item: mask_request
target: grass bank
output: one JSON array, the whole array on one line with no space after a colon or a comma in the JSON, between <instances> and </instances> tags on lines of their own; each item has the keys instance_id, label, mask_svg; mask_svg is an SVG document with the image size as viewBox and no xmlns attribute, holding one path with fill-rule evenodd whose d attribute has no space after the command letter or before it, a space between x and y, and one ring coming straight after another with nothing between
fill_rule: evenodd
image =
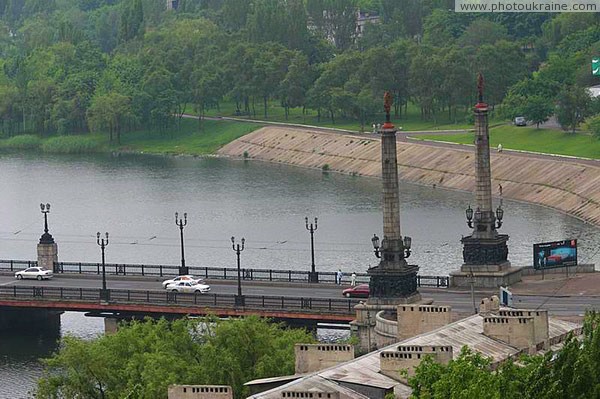
<instances>
[{"instance_id":1,"label":"grass bank","mask_svg":"<svg viewBox=\"0 0 600 399\"><path fill-rule=\"evenodd\" d=\"M358 131L362 129L359 121L344 118L337 116L334 124L324 111L319 121L317 110L307 109L303 112L301 107L290 109L288 119L285 118L285 110L278 101L269 101L267 109L267 117L265 118L262 103L256 105L256 115L236 114L235 102L223 102L218 109L211 109L206 111L206 116L217 117L237 117L247 119L264 120L272 122L279 122L328 127ZM422 120L419 107L411 103L407 109L407 114L401 118L391 119L396 126L401 126L403 130L408 131L447 130L472 129L473 125L471 109L459 111L456 118L448 118L447 112L442 112L429 120ZM382 112L368 119L365 130L370 132L372 123L383 123L386 115ZM196 115L192 106L188 106L186 114ZM492 124L499 122L492 116L491 120Z\"/></svg>"},{"instance_id":2,"label":"grass bank","mask_svg":"<svg viewBox=\"0 0 600 399\"><path fill-rule=\"evenodd\" d=\"M120 144L110 143L107 134L93 134L66 136L58 136L43 139L35 135L21 135L0 141L0 150L18 151L25 150L39 151L47 153L92 153L114 151L134 152L158 154L176 154L199 155L211 154L224 145L262 126L260 124L223 121L203 121L200 128L197 120L189 119L183 119L179 127L175 127L163 132L145 130L123 133Z\"/></svg>"},{"instance_id":3,"label":"grass bank","mask_svg":"<svg viewBox=\"0 0 600 399\"><path fill-rule=\"evenodd\" d=\"M504 125L490 129L490 146L495 147L501 143L504 149L510 149L571 156L575 156L596 159L600 159L600 140L590 135L582 133L573 134L555 130L547 129L536 129L533 127L518 127L510 125ZM414 139L443 141L464 144L473 144L473 133L460 134L430 135L419 135L414 137Z\"/></svg>"}]
</instances>

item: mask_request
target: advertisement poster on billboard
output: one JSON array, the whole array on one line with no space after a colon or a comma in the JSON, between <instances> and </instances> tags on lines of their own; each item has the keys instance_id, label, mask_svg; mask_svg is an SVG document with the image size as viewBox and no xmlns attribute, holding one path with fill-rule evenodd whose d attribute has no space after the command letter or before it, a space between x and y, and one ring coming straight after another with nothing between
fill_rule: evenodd
<instances>
[{"instance_id":1,"label":"advertisement poster on billboard","mask_svg":"<svg viewBox=\"0 0 600 399\"><path fill-rule=\"evenodd\" d=\"M551 242L534 244L533 248L534 268L537 269L547 269L566 266L577 266L577 239L572 239L570 240L557 241Z\"/></svg>"}]
</instances>

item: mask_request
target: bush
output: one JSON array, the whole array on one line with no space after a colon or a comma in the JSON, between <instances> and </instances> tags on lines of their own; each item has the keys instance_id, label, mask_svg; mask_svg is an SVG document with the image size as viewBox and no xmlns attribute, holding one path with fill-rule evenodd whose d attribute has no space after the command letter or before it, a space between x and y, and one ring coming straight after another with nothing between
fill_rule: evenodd
<instances>
[{"instance_id":1,"label":"bush","mask_svg":"<svg viewBox=\"0 0 600 399\"><path fill-rule=\"evenodd\" d=\"M101 149L101 144L96 140L92 138L79 136L60 136L58 137L50 138L43 143L41 147L42 151L50 153L77 154L99 152Z\"/></svg>"},{"instance_id":2,"label":"bush","mask_svg":"<svg viewBox=\"0 0 600 399\"><path fill-rule=\"evenodd\" d=\"M329 171L330 169L330 168L329 164L325 164L322 166L322 170L325 171Z\"/></svg>"},{"instance_id":3,"label":"bush","mask_svg":"<svg viewBox=\"0 0 600 399\"><path fill-rule=\"evenodd\" d=\"M4 140L0 141L0 148L6 149L23 150L30 150L39 148L41 144L41 139L34 135L20 135Z\"/></svg>"},{"instance_id":4,"label":"bush","mask_svg":"<svg viewBox=\"0 0 600 399\"><path fill-rule=\"evenodd\" d=\"M593 136L599 139L600 139L600 114L588 118L585 122L587 127L587 128Z\"/></svg>"}]
</instances>

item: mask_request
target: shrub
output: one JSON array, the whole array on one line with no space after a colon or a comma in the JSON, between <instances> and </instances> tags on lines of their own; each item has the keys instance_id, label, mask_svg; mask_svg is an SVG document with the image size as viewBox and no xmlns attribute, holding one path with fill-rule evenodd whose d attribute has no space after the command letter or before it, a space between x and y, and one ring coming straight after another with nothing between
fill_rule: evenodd
<instances>
[{"instance_id":1,"label":"shrub","mask_svg":"<svg viewBox=\"0 0 600 399\"><path fill-rule=\"evenodd\" d=\"M87 153L99 152L101 150L101 146L99 142L93 138L78 136L60 136L49 139L43 143L41 147L42 151L49 153L62 153L66 154Z\"/></svg>"},{"instance_id":2,"label":"shrub","mask_svg":"<svg viewBox=\"0 0 600 399\"><path fill-rule=\"evenodd\" d=\"M330 168L329 164L325 164L322 166L322 170L325 171L329 171Z\"/></svg>"},{"instance_id":3,"label":"shrub","mask_svg":"<svg viewBox=\"0 0 600 399\"><path fill-rule=\"evenodd\" d=\"M26 150L38 149L41 144L41 139L34 135L20 135L4 140L0 141L0 148L8 149L21 150L25 149Z\"/></svg>"},{"instance_id":4,"label":"shrub","mask_svg":"<svg viewBox=\"0 0 600 399\"><path fill-rule=\"evenodd\" d=\"M248 158L249 156L249 155L248 151L244 151L243 156L244 158Z\"/></svg>"},{"instance_id":5,"label":"shrub","mask_svg":"<svg viewBox=\"0 0 600 399\"><path fill-rule=\"evenodd\" d=\"M587 127L591 134L597 138L600 139L600 114L587 118L586 123Z\"/></svg>"}]
</instances>

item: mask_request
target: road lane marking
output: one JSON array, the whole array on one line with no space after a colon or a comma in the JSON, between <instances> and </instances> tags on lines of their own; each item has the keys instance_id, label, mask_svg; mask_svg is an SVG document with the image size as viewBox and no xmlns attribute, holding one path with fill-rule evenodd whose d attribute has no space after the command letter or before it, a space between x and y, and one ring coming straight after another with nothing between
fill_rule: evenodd
<instances>
[{"instance_id":1,"label":"road lane marking","mask_svg":"<svg viewBox=\"0 0 600 399\"><path fill-rule=\"evenodd\" d=\"M4 283L0 283L0 286L4 286L9 285L16 283L16 281L11 281Z\"/></svg>"}]
</instances>

